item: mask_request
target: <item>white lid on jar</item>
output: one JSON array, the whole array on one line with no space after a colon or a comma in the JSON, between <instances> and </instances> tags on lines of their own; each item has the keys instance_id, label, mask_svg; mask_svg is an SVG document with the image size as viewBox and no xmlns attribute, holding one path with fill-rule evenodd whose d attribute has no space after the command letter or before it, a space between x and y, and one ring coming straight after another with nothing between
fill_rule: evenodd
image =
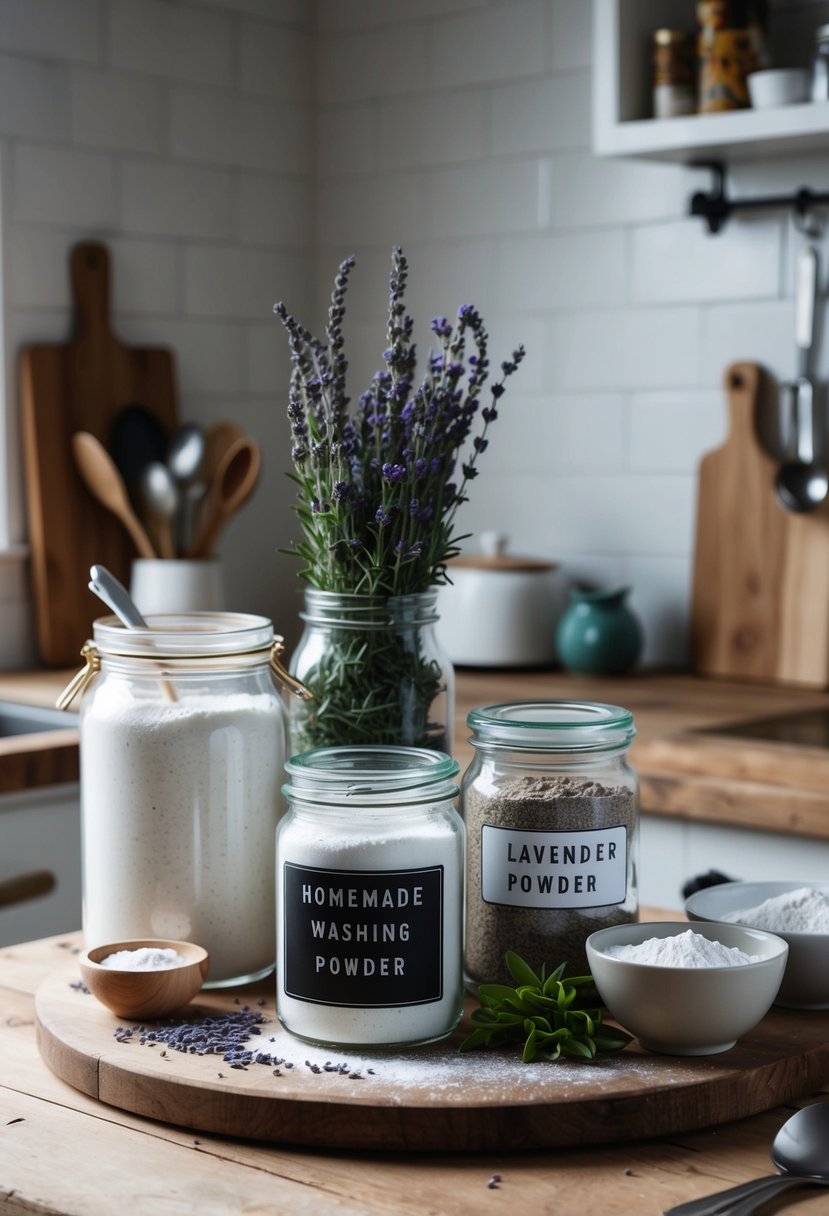
<instances>
[{"instance_id":1,"label":"white lid on jar","mask_svg":"<svg viewBox=\"0 0 829 1216\"><path fill-rule=\"evenodd\" d=\"M271 621L266 617L250 614L219 612L197 612L176 614L150 614L146 616L147 629L127 628L115 615L97 619L93 625L94 642L101 654L158 658L189 658L245 654L270 648L274 641L274 629Z\"/></svg>"}]
</instances>

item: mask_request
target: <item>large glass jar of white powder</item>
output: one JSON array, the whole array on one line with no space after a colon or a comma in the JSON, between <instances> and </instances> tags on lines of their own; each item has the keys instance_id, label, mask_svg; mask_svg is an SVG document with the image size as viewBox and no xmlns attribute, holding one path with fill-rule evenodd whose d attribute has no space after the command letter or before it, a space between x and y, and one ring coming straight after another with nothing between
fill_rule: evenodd
<instances>
[{"instance_id":1,"label":"large glass jar of white powder","mask_svg":"<svg viewBox=\"0 0 829 1216\"><path fill-rule=\"evenodd\" d=\"M113 616L95 622L89 657L94 676L82 701L80 721L83 893L83 926L87 947L124 939L157 938L191 940L209 952L209 985L223 987L267 974L275 963L273 838L279 814L284 750L283 710L269 667L275 637L268 619L239 613L148 617L148 630L125 629Z\"/></svg>"},{"instance_id":2,"label":"large glass jar of white powder","mask_svg":"<svg viewBox=\"0 0 829 1216\"><path fill-rule=\"evenodd\" d=\"M490 705L468 714L474 758L463 778L461 805L467 831L465 972L469 988L484 982L511 982L503 959L507 950L515 951L535 969L568 963L570 975L587 973L585 941L594 930L635 919L638 908L636 870L638 798L637 778L626 759L635 732L631 713L621 707L587 702L539 701Z\"/></svg>"},{"instance_id":3,"label":"large glass jar of white powder","mask_svg":"<svg viewBox=\"0 0 829 1216\"><path fill-rule=\"evenodd\" d=\"M283 788L290 805L277 831L277 1011L282 1022L292 1033L316 1043L344 1047L394 1046L429 1042L447 1035L461 1018L463 999L462 958L462 880L464 829L453 804L458 766L448 755L427 749L373 746L320 749L295 756L286 766L290 782Z\"/></svg>"}]
</instances>

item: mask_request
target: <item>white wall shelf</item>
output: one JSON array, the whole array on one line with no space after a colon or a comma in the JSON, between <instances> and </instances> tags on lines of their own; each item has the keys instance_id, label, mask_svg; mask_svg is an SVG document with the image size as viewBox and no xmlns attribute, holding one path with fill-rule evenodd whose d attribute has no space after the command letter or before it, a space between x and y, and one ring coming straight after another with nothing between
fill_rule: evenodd
<instances>
[{"instance_id":1,"label":"white wall shelf","mask_svg":"<svg viewBox=\"0 0 829 1216\"><path fill-rule=\"evenodd\" d=\"M694 5L687 0L594 0L593 151L598 155L647 158L685 163L719 162L829 153L829 102L810 103L759 111L747 110L656 120L650 117L650 51L654 29L667 25L694 29ZM794 61L808 63L815 27L829 19L829 4L811 3L800 6L796 14L780 9L771 11L770 31L785 20L788 44L796 48Z\"/></svg>"}]
</instances>

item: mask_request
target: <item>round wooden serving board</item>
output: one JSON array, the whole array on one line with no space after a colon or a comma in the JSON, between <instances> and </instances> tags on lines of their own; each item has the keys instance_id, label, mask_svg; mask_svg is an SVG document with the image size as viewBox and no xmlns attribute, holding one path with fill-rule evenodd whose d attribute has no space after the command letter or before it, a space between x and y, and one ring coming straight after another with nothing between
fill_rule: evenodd
<instances>
[{"instance_id":1,"label":"round wooden serving board","mask_svg":"<svg viewBox=\"0 0 829 1216\"><path fill-rule=\"evenodd\" d=\"M63 969L43 981L36 996L38 1042L42 1057L56 1074L76 1088L116 1108L199 1131L312 1146L397 1151L521 1150L626 1140L685 1131L748 1116L817 1089L829 1079L829 1014L775 1010L733 1049L716 1057L686 1058L646 1054L634 1042L624 1052L589 1063L565 1062L524 1065L517 1054L457 1053L465 1028L441 1043L404 1052L367 1054L310 1046L287 1034L275 1019L273 981L238 989L202 993L175 1021L186 1022L247 1005L269 1018L251 1045L295 1064L291 1069L256 1064L234 1071L216 1055L200 1057L133 1041L122 1044L113 1037L117 1028L134 1025L114 1016L91 995L72 987L78 972ZM348 1063L348 1072L311 1070L305 1061L321 1066Z\"/></svg>"}]
</instances>

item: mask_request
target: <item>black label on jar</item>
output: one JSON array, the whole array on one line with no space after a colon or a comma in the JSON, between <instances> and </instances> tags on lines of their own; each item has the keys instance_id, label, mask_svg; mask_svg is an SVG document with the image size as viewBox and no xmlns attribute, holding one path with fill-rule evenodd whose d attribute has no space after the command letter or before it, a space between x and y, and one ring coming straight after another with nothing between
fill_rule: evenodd
<instances>
[{"instance_id":1,"label":"black label on jar","mask_svg":"<svg viewBox=\"0 0 829 1216\"><path fill-rule=\"evenodd\" d=\"M379 871L345 871L316 868L285 862L283 866L283 903L284 949L282 983L287 996L319 1004L365 1008L386 1008L431 1003L443 998L443 866Z\"/></svg>"}]
</instances>

